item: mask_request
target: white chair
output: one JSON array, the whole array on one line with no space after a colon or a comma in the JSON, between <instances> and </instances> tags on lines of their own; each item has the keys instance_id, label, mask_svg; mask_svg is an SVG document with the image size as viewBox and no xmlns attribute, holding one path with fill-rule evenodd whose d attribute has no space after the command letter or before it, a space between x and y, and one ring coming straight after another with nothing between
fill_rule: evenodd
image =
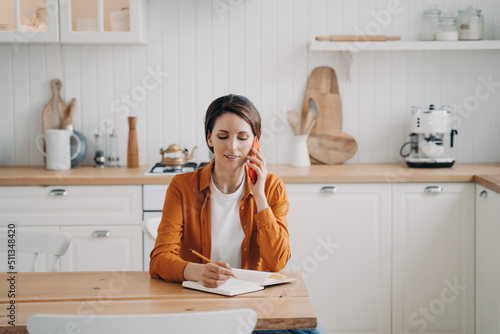
<instances>
[{"instance_id":1,"label":"white chair","mask_svg":"<svg viewBox=\"0 0 500 334\"><path fill-rule=\"evenodd\" d=\"M141 223L141 227L146 236L151 240L156 240L158 228L161 221L161 217L153 217L155 218L150 218L146 219Z\"/></svg>"},{"instance_id":2,"label":"white chair","mask_svg":"<svg viewBox=\"0 0 500 334\"><path fill-rule=\"evenodd\" d=\"M97 315L91 317L87 315L62 315L36 314L29 317L27 321L28 334L65 333L68 328L72 328L72 332L83 334L108 334L112 333L129 334L145 333L152 334L188 334L192 333L217 334L251 334L257 322L257 315L253 309L234 309L221 311L199 312L191 312L171 314L122 315Z\"/></svg>"},{"instance_id":3,"label":"white chair","mask_svg":"<svg viewBox=\"0 0 500 334\"><path fill-rule=\"evenodd\" d=\"M16 271L38 272L39 254L46 254L54 256L55 258L51 265L50 271L58 271L58 261L60 257L65 255L71 243L71 235L68 233L56 231L27 229L16 229L15 243L16 249L16 253L30 253L32 256L28 264L19 260L18 256L23 254L16 254L17 261L16 266ZM0 239L0 252L7 252L9 243L7 238L2 236Z\"/></svg>"}]
</instances>

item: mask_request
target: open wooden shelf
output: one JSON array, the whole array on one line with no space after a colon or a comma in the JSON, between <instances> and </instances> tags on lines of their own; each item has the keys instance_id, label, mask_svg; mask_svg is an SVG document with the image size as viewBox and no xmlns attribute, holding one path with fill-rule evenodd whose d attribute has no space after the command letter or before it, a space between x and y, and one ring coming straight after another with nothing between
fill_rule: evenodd
<instances>
[{"instance_id":1,"label":"open wooden shelf","mask_svg":"<svg viewBox=\"0 0 500 334\"><path fill-rule=\"evenodd\" d=\"M380 42L376 41L368 42L340 42L318 41L314 41L309 44L309 51L351 51L355 52L368 51L391 51L430 50L495 50L500 49L500 40L481 40L479 41L386 41Z\"/></svg>"}]
</instances>

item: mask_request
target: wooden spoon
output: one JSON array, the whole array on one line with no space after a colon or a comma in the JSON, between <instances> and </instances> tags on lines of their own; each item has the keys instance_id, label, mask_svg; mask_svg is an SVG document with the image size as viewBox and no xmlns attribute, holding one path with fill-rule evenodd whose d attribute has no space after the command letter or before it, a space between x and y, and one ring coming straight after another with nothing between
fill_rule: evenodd
<instances>
[{"instance_id":1,"label":"wooden spoon","mask_svg":"<svg viewBox=\"0 0 500 334\"><path fill-rule=\"evenodd\" d=\"M73 98L70 103L66 110L64 111L61 123L61 129L67 129L65 128L69 125L73 125L73 116L75 111L76 105L76 100L77 99Z\"/></svg>"},{"instance_id":2,"label":"wooden spoon","mask_svg":"<svg viewBox=\"0 0 500 334\"><path fill-rule=\"evenodd\" d=\"M296 135L300 134L300 125L301 117L297 110L289 110L291 111L287 111L287 118L289 123L291 127L294 132L294 135Z\"/></svg>"}]
</instances>

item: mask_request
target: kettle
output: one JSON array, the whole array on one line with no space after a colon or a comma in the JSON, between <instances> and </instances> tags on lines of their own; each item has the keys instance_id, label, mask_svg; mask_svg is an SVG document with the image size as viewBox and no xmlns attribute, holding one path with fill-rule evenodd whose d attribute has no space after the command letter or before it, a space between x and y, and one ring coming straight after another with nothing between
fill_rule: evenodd
<instances>
[{"instance_id":1,"label":"kettle","mask_svg":"<svg viewBox=\"0 0 500 334\"><path fill-rule=\"evenodd\" d=\"M160 149L160 153L162 157L161 164L170 167L181 167L187 164L188 160L193 158L195 149L196 151L197 145L192 150L190 155L187 149L182 150L178 145L172 143L166 150Z\"/></svg>"}]
</instances>

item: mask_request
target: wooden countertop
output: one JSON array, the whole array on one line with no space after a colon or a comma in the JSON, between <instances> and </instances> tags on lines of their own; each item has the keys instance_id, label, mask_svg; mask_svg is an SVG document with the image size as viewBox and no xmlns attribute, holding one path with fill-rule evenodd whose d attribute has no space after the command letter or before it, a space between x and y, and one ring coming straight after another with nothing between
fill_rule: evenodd
<instances>
[{"instance_id":1,"label":"wooden countertop","mask_svg":"<svg viewBox=\"0 0 500 334\"><path fill-rule=\"evenodd\" d=\"M478 175L474 177L474 182L483 186L484 187L500 194L500 175Z\"/></svg>"},{"instance_id":2,"label":"wooden countertop","mask_svg":"<svg viewBox=\"0 0 500 334\"><path fill-rule=\"evenodd\" d=\"M389 183L418 182L477 182L488 177L488 184L494 183L499 186L498 178L493 178L494 175L500 177L500 163L488 163L486 164L457 164L451 168L429 169L421 169L409 168L402 164L353 164L331 165L315 165L305 168L296 168L289 165L268 165L268 171L282 178L285 183ZM129 168L124 167L116 168L77 167L66 171L50 171L41 166L34 167L0 167L0 185L5 186L56 185L132 185L155 184L168 184L173 177L170 175L144 175L149 167Z\"/></svg>"}]
</instances>

